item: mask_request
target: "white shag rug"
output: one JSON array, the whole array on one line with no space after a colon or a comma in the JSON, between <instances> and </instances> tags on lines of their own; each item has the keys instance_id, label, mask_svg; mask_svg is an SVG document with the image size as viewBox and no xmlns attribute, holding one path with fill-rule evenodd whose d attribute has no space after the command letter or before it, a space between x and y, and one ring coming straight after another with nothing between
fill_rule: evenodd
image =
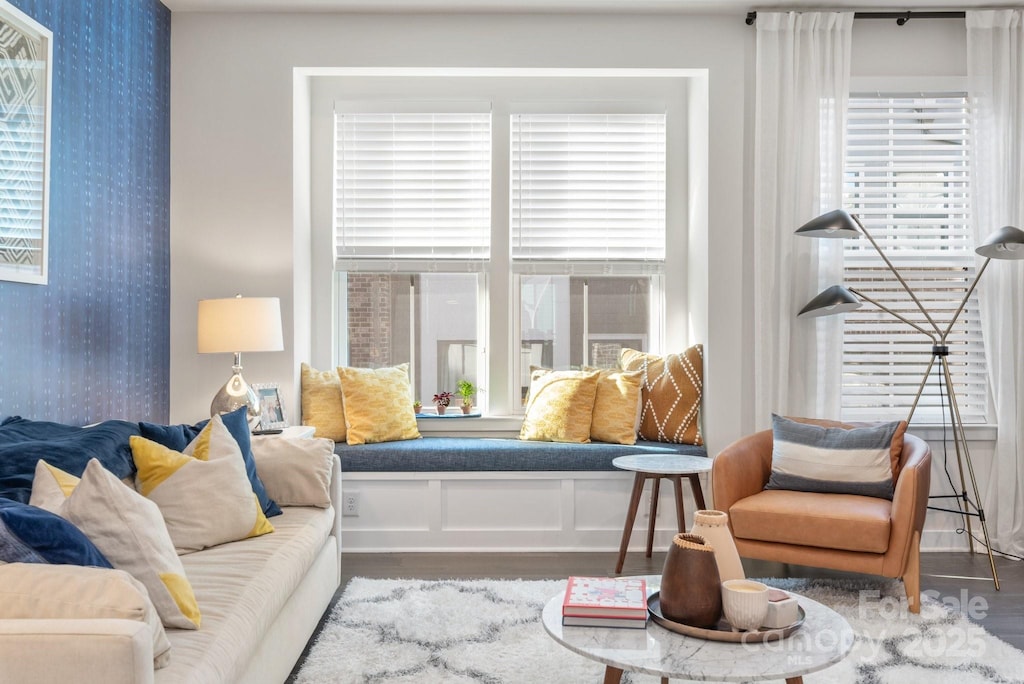
<instances>
[{"instance_id":1,"label":"white shag rug","mask_svg":"<svg viewBox=\"0 0 1024 684\"><path fill-rule=\"evenodd\" d=\"M399 684L426 684L437 682L460 684L531 684L600 682L605 666L565 649L547 635L539 616L549 598L564 590L565 580L533 581L483 580L379 580L355 578L346 587L295 678L296 684L337 684L383 682ZM853 652L836 666L804 677L807 684L850 682L861 684L978 684L985 682L1024 684L1024 654L973 623L958 608L960 597L925 598L920 616L906 612L901 583L885 580L793 580L766 580L774 586L796 591L833 608L849 621L857 637ZM656 677L626 672L622 681L627 684L658 684Z\"/></svg>"}]
</instances>

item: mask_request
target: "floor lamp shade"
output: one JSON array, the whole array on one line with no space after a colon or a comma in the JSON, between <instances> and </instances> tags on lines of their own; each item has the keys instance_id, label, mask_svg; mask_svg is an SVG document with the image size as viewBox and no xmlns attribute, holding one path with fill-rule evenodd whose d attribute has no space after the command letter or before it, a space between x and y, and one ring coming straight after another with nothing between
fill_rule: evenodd
<instances>
[{"instance_id":1,"label":"floor lamp shade","mask_svg":"<svg viewBox=\"0 0 1024 684\"><path fill-rule=\"evenodd\" d=\"M988 236L984 242L975 249L976 253L984 257L995 259L1014 260L1024 259L1024 231L1012 226L1004 226Z\"/></svg>"},{"instance_id":2,"label":"floor lamp shade","mask_svg":"<svg viewBox=\"0 0 1024 684\"><path fill-rule=\"evenodd\" d=\"M211 403L211 415L229 412L246 405L250 424L254 428L260 420L260 404L258 396L241 375L241 353L280 351L284 349L279 298L244 298L240 296L233 298L201 300L198 305L197 338L197 348L200 353L234 353L233 375L219 391Z\"/></svg>"}]
</instances>

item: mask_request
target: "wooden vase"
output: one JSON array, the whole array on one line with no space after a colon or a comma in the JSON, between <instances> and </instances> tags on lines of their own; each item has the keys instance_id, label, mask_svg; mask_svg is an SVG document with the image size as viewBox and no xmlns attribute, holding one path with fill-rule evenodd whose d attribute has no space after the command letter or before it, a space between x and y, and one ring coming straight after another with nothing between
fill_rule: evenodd
<instances>
[{"instance_id":1,"label":"wooden vase","mask_svg":"<svg viewBox=\"0 0 1024 684\"><path fill-rule=\"evenodd\" d=\"M713 548L701 536L688 533L680 533L675 536L667 554L663 569L660 591L660 602L662 614L674 622L702 628L714 628L722 616L721 585Z\"/></svg>"}]
</instances>

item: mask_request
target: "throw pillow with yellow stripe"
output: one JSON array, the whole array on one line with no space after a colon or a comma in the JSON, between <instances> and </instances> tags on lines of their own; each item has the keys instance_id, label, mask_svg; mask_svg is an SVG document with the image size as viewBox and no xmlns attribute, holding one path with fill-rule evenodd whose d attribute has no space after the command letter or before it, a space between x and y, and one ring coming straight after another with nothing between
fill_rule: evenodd
<instances>
[{"instance_id":1,"label":"throw pillow with yellow stripe","mask_svg":"<svg viewBox=\"0 0 1024 684\"><path fill-rule=\"evenodd\" d=\"M104 468L98 460L92 458L87 465L81 480L42 461L38 462L33 483L33 498L48 505L59 501L59 506L51 510L78 527L106 557L115 568L126 572L143 584L164 626L185 629L199 629L201 616L193 590L156 504L142 496ZM53 497L65 497L61 502Z\"/></svg>"},{"instance_id":2,"label":"throw pillow with yellow stripe","mask_svg":"<svg viewBox=\"0 0 1024 684\"><path fill-rule=\"evenodd\" d=\"M137 469L136 487L144 496L157 503L178 553L186 553L228 542L269 533L274 530L262 511L246 475L244 462L237 444L219 416L215 416L186 450L192 454L176 452L152 441L136 436L130 438L132 453Z\"/></svg>"}]
</instances>

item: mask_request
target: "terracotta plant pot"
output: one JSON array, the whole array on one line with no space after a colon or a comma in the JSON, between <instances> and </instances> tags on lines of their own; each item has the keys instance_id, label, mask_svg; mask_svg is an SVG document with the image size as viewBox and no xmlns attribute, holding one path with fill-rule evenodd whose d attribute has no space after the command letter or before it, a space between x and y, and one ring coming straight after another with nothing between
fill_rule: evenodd
<instances>
[{"instance_id":1,"label":"terracotta plant pot","mask_svg":"<svg viewBox=\"0 0 1024 684\"><path fill-rule=\"evenodd\" d=\"M463 414L468 414L472 412L473 406L471 405L464 404L460 406Z\"/></svg>"},{"instance_id":2,"label":"terracotta plant pot","mask_svg":"<svg viewBox=\"0 0 1024 684\"><path fill-rule=\"evenodd\" d=\"M695 627L712 628L717 625L722 615L721 585L713 548L700 536L687 533L679 533L674 537L664 564L660 592L660 602L663 615L670 620Z\"/></svg>"},{"instance_id":3,"label":"terracotta plant pot","mask_svg":"<svg viewBox=\"0 0 1024 684\"><path fill-rule=\"evenodd\" d=\"M436 407L437 414L440 415L445 415L445 413L447 406L439 404Z\"/></svg>"}]
</instances>

